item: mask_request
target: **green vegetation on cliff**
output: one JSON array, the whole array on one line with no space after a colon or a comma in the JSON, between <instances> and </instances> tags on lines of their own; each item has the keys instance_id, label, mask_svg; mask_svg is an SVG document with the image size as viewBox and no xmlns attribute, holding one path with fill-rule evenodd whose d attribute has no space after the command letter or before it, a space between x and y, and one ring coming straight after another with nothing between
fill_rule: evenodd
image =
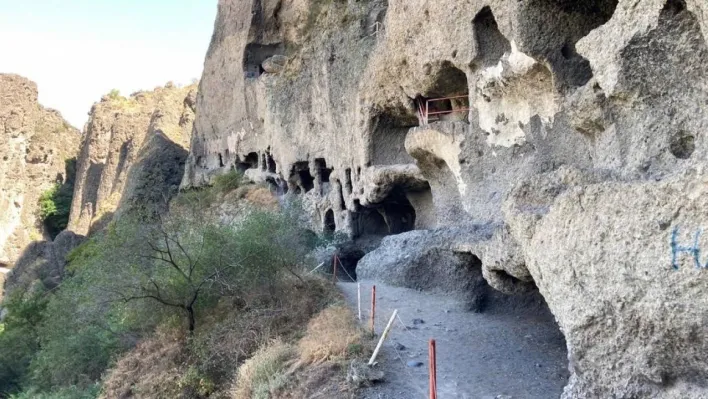
<instances>
[{"instance_id":1,"label":"green vegetation on cliff","mask_svg":"<svg viewBox=\"0 0 708 399\"><path fill-rule=\"evenodd\" d=\"M245 360L258 353L261 346L277 338L289 346L302 336L309 320L337 299L330 284L317 278L304 277L303 267L312 243L295 220L296 214L286 210L265 210L245 205L237 222L226 224L205 216L204 204L188 199L206 195L223 200L225 193L240 185L230 181L201 193L187 193L173 202L169 214L163 215L127 214L74 250L67 258L69 263L62 283L58 289L48 292L38 283L25 290L14 290L2 305L8 312L0 338L0 398L65 398L120 397L131 392L142 397L172 397L177 398L228 397L230 388L238 377L242 384L248 384L238 371ZM240 188L246 198L259 198L264 188L252 185ZM285 387L290 381L284 374L272 389ZM288 360L300 355L294 350Z\"/></svg>"},{"instance_id":2,"label":"green vegetation on cliff","mask_svg":"<svg viewBox=\"0 0 708 399\"><path fill-rule=\"evenodd\" d=\"M48 190L41 194L39 201L39 216L52 239L67 227L70 214L76 171L76 158L65 160L66 180L61 184L57 183Z\"/></svg>"}]
</instances>

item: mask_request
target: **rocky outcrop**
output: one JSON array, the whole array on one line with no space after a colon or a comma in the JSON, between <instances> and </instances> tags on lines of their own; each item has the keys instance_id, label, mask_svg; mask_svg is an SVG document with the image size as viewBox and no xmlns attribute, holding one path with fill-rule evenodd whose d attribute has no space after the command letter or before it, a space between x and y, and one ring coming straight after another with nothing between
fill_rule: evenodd
<instances>
[{"instance_id":1,"label":"rocky outcrop","mask_svg":"<svg viewBox=\"0 0 708 399\"><path fill-rule=\"evenodd\" d=\"M8 294L14 290L24 290L37 287L46 290L52 290L59 286L64 276L65 268L68 263L67 256L72 250L84 242L86 238L64 229L54 240L32 242L23 250L22 254L15 263L15 267L7 274L4 288Z\"/></svg>"},{"instance_id":2,"label":"rocky outcrop","mask_svg":"<svg viewBox=\"0 0 708 399\"><path fill-rule=\"evenodd\" d=\"M165 206L171 193L175 193L181 180L194 118L196 86L179 87L170 84L150 92L138 92L127 98L116 94L106 96L92 108L78 159L77 179L68 229L83 236L106 225L116 213L124 212L131 208L158 205Z\"/></svg>"},{"instance_id":3,"label":"rocky outcrop","mask_svg":"<svg viewBox=\"0 0 708 399\"><path fill-rule=\"evenodd\" d=\"M269 182L281 195L299 196L314 224L323 232L341 231L353 238L386 236L380 249L363 258L356 273L410 286L437 280L441 288L470 289L452 277L465 261L454 257L460 250L481 260L481 274L491 287L510 294L538 290L546 300L568 342L571 376L564 397L707 397L705 333L699 326L706 317L700 297L708 282L701 254L703 214L708 210L703 197L708 119L703 106L708 103L708 5L701 0L451 1L443 7L424 0L334 1L222 0L197 99L197 119L182 187L203 186L216 174L235 167L252 179ZM469 226L488 226L483 236Z\"/></svg>"},{"instance_id":4,"label":"rocky outcrop","mask_svg":"<svg viewBox=\"0 0 708 399\"><path fill-rule=\"evenodd\" d=\"M62 184L69 178L71 159L76 157L81 137L79 131L68 124L57 111L43 108L38 102L38 92L36 84L22 77L15 75L0 74L0 147L2 151L0 155L0 266L12 266L30 242L49 237L38 215L40 195L57 184Z\"/></svg>"}]
</instances>

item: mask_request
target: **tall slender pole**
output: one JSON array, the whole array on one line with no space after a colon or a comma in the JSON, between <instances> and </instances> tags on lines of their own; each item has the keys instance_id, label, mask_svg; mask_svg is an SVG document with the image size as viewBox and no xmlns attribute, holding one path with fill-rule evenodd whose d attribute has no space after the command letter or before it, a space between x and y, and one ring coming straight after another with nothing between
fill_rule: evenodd
<instances>
[{"instance_id":1,"label":"tall slender pole","mask_svg":"<svg viewBox=\"0 0 708 399\"><path fill-rule=\"evenodd\" d=\"M372 286L372 292L371 313L371 334L374 335L375 333L375 316L376 296L376 285Z\"/></svg>"},{"instance_id":2,"label":"tall slender pole","mask_svg":"<svg viewBox=\"0 0 708 399\"><path fill-rule=\"evenodd\" d=\"M360 323L362 319L361 310L361 285L358 281L357 286L357 294L358 314L358 319Z\"/></svg>"},{"instance_id":3,"label":"tall slender pole","mask_svg":"<svg viewBox=\"0 0 708 399\"><path fill-rule=\"evenodd\" d=\"M393 313L387 324L383 333L379 340L379 341L368 363L369 367L373 365L378 354L383 344L383 343L387 336L398 313L398 308Z\"/></svg>"},{"instance_id":4,"label":"tall slender pole","mask_svg":"<svg viewBox=\"0 0 708 399\"><path fill-rule=\"evenodd\" d=\"M429 340L429 379L430 399L437 399L436 373L436 343L434 339Z\"/></svg>"}]
</instances>

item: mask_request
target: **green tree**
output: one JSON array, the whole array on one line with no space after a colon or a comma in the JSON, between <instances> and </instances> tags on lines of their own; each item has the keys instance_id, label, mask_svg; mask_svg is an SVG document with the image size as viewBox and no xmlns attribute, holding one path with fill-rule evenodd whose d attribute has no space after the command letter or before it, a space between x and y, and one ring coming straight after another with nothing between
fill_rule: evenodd
<instances>
[{"instance_id":1,"label":"green tree","mask_svg":"<svg viewBox=\"0 0 708 399\"><path fill-rule=\"evenodd\" d=\"M41 291L33 292L21 292L17 289L4 300L3 306L8 313L3 323L3 327L0 332L0 397L17 391L26 378L31 361L40 348L39 337L39 328L44 318L48 300L45 294Z\"/></svg>"}]
</instances>

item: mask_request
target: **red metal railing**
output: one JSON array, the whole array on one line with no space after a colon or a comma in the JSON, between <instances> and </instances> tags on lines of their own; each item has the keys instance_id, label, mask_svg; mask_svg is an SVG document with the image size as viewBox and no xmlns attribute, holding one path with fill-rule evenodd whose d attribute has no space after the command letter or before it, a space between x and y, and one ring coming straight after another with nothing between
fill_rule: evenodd
<instances>
[{"instance_id":1,"label":"red metal railing","mask_svg":"<svg viewBox=\"0 0 708 399\"><path fill-rule=\"evenodd\" d=\"M425 126L432 121L437 121L441 120L442 116L445 115L461 112L468 112L472 108L468 106L466 107L447 110L430 112L431 108L431 104L433 104L432 109L434 110L438 108L433 105L439 102L463 98L465 99L469 99L469 95L460 95L456 96L430 99L425 100L425 105L418 101L418 111Z\"/></svg>"}]
</instances>

